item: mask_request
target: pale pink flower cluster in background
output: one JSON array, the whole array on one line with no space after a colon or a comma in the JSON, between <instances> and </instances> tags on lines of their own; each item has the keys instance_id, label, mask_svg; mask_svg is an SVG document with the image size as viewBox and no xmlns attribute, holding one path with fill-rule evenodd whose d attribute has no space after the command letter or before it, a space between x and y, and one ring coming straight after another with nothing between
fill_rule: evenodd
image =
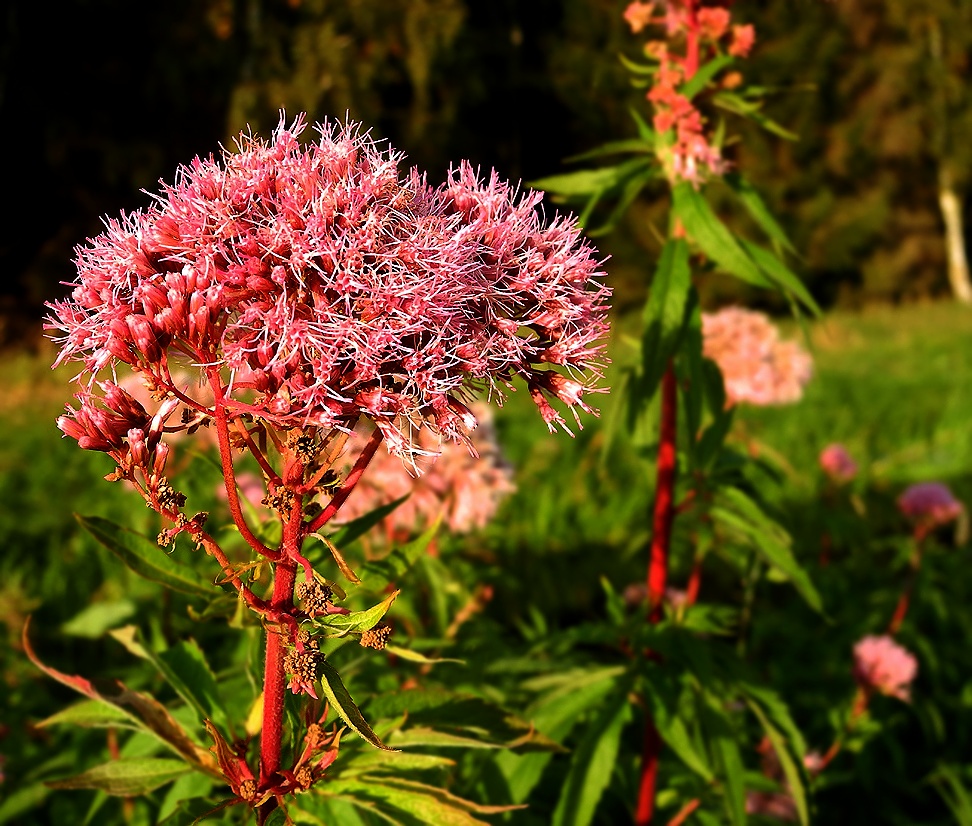
<instances>
[{"instance_id":1,"label":"pale pink flower cluster in background","mask_svg":"<svg viewBox=\"0 0 972 826\"><path fill-rule=\"evenodd\" d=\"M858 472L858 466L844 446L838 443L832 443L824 448L819 457L819 464L826 475L834 482L843 483L853 480Z\"/></svg>"},{"instance_id":2,"label":"pale pink flower cluster in background","mask_svg":"<svg viewBox=\"0 0 972 826\"><path fill-rule=\"evenodd\" d=\"M460 445L444 444L439 455L417 457L413 475L395 455L380 450L340 513L340 521L345 522L358 518L379 507L390 503L408 494L408 498L382 521L388 536L409 535L428 527L441 515L450 532L460 534L483 528L493 516L502 500L515 490L512 467L507 463L498 444L489 409L480 403L471 407L481 426L472 435L472 444L479 458ZM364 446L366 439L355 433L345 460L352 465Z\"/></svg>"},{"instance_id":3,"label":"pale pink flower cluster in background","mask_svg":"<svg viewBox=\"0 0 972 826\"><path fill-rule=\"evenodd\" d=\"M918 664L914 656L887 635L877 636L871 635L863 638L854 647L854 660L853 673L855 679L863 688L906 701L910 700L910 686L917 674Z\"/></svg>"},{"instance_id":4,"label":"pale pink flower cluster in background","mask_svg":"<svg viewBox=\"0 0 972 826\"><path fill-rule=\"evenodd\" d=\"M906 489L898 499L898 506L903 515L919 523L932 527L946 524L959 518L963 511L963 504L957 499L946 485L936 482L926 482L912 485Z\"/></svg>"},{"instance_id":5,"label":"pale pink flower cluster in background","mask_svg":"<svg viewBox=\"0 0 972 826\"><path fill-rule=\"evenodd\" d=\"M678 90L699 66L690 64L689 47L674 49L675 44L695 38L697 53L701 48L718 55L725 48L730 56L747 57L753 45L756 33L751 25L732 25L730 10L722 6L708 6L698 9L693 18L680 0L661 2L634 1L625 9L624 18L635 35L652 26L664 27L667 41L651 40L645 46L645 53L659 63L654 83L647 96L655 108L654 125L659 134L674 130L674 144L663 153L662 160L672 180L685 180L697 185L709 175L721 175L727 170L720 148L711 144L704 128L705 120L692 101Z\"/></svg>"},{"instance_id":6,"label":"pale pink flower cluster in background","mask_svg":"<svg viewBox=\"0 0 972 826\"><path fill-rule=\"evenodd\" d=\"M565 422L548 400L589 411L582 397L599 371L609 295L595 254L571 219L557 217L545 225L538 209L541 193L518 193L492 173L484 182L466 162L449 171L445 183L434 189L416 169L402 175L399 154L382 148L355 125L319 125L320 139L304 146L297 142L305 123L301 116L288 128L282 118L270 141L242 135L238 151L194 161L163 188L149 208L108 221L106 231L77 250L78 279L70 298L53 303L49 324L63 347L56 361L81 360L80 410L69 409L58 425L85 448L111 452L122 468L160 448L159 434L180 429L167 421L181 402L203 419L211 412L202 387L179 387L173 372L188 366L220 369L231 414L245 413L274 427L352 428L362 416L378 425L391 452L408 454L418 430L427 429L438 439L466 442L476 421L462 401L471 385L502 401L504 387L522 378L550 428ZM171 394L155 416L112 382L96 383L95 376L122 362L162 394ZM157 455L143 468L160 474L165 456ZM546 368L565 367L570 376Z\"/></svg>"},{"instance_id":7,"label":"pale pink flower cluster in background","mask_svg":"<svg viewBox=\"0 0 972 826\"><path fill-rule=\"evenodd\" d=\"M728 406L743 402L761 406L792 403L799 400L813 373L812 357L796 342L781 340L777 329L764 314L738 307L727 307L715 313L702 313L704 356L716 362L723 375Z\"/></svg>"}]
</instances>

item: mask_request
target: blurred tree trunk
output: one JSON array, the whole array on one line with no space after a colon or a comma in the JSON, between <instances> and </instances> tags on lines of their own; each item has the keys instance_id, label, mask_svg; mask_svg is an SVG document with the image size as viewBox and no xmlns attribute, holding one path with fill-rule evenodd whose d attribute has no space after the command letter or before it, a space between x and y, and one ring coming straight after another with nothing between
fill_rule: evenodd
<instances>
[{"instance_id":1,"label":"blurred tree trunk","mask_svg":"<svg viewBox=\"0 0 972 826\"><path fill-rule=\"evenodd\" d=\"M938 198L944 224L949 282L954 298L963 303L972 304L972 287L964 234L963 199L952 166L953 146L948 87L948 66L945 58L941 20L935 13L928 18L934 100L933 107L935 124L934 128L938 171Z\"/></svg>"},{"instance_id":2,"label":"blurred tree trunk","mask_svg":"<svg viewBox=\"0 0 972 826\"><path fill-rule=\"evenodd\" d=\"M957 192L947 166L943 165L939 173L939 203L945 227L949 283L955 299L963 303L972 304L972 288L964 234L964 206L962 196Z\"/></svg>"}]
</instances>

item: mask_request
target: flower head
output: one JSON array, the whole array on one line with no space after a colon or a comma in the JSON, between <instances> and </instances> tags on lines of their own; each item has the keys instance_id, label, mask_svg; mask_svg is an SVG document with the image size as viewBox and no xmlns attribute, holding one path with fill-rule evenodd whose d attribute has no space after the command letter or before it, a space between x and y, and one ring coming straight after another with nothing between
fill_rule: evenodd
<instances>
[{"instance_id":1,"label":"flower head","mask_svg":"<svg viewBox=\"0 0 972 826\"><path fill-rule=\"evenodd\" d=\"M910 700L910 685L916 676L918 665L914 656L888 636L872 636L863 637L854 647L854 662L853 671L855 679L863 688L906 701Z\"/></svg>"},{"instance_id":2,"label":"flower head","mask_svg":"<svg viewBox=\"0 0 972 826\"><path fill-rule=\"evenodd\" d=\"M910 485L898 499L899 510L907 517L917 522L933 527L946 524L958 518L962 514L963 504L955 498L951 491L946 485L936 482L927 482Z\"/></svg>"},{"instance_id":3,"label":"flower head","mask_svg":"<svg viewBox=\"0 0 972 826\"><path fill-rule=\"evenodd\" d=\"M856 475L859 467L842 444L834 443L824 448L819 457L819 464L826 475L835 482L840 483L851 481Z\"/></svg>"},{"instance_id":4,"label":"flower head","mask_svg":"<svg viewBox=\"0 0 972 826\"><path fill-rule=\"evenodd\" d=\"M803 388L812 376L812 359L796 342L779 340L778 331L764 314L737 307L728 307L716 313L704 313L702 317L704 355L716 362L723 374L728 405L745 402L760 406L791 403L799 400L802 396Z\"/></svg>"},{"instance_id":5,"label":"flower head","mask_svg":"<svg viewBox=\"0 0 972 826\"><path fill-rule=\"evenodd\" d=\"M305 126L301 116L289 128L282 119L270 140L241 135L238 150L183 166L148 208L107 222L106 231L77 250L78 278L70 298L52 304L48 327L57 332L62 346L57 361L81 360L86 398L92 395L94 376L123 362L197 411L209 409L213 371L220 371L222 396L214 402L278 428L317 426L350 429L361 416L375 421L392 452L409 453L414 435L424 428L440 438L467 442L470 425L460 400L471 386L483 388L502 399L503 388L518 378L542 395L549 392L549 367L566 367L587 391L599 370L609 291L600 281L599 261L572 221L558 217L545 225L538 211L541 193L518 193L492 173L484 182L466 162L451 170L442 186L433 189L417 171L400 172L401 155L382 148L356 125L319 124L320 139L305 146L296 140ZM89 447L103 450L108 442L89 420L91 402L82 398L83 412L70 411L62 430L90 437ZM202 387L176 387L172 374L180 365L201 372Z\"/></svg>"}]
</instances>

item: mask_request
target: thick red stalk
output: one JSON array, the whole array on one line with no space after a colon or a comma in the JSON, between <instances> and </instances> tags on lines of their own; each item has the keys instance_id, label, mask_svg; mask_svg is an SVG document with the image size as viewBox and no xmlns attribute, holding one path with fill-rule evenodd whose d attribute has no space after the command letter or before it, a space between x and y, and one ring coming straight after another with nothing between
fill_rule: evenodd
<instances>
[{"instance_id":1,"label":"thick red stalk","mask_svg":"<svg viewBox=\"0 0 972 826\"><path fill-rule=\"evenodd\" d=\"M667 578L669 552L674 514L674 487L677 459L676 447L677 425L677 382L673 366L669 363L662 380L660 441L657 459L657 477L653 519L653 532L647 581L649 601L649 620L653 623L659 622L663 614L663 601ZM651 823L654 812L655 794L659 756L663 743L651 717L646 713L639 794L635 816L636 826L646 826Z\"/></svg>"}]
</instances>

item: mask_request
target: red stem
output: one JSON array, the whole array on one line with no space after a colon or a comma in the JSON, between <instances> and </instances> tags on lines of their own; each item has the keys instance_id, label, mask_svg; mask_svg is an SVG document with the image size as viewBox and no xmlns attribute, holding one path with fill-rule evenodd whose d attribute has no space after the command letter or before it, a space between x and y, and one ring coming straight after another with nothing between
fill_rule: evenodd
<instances>
[{"instance_id":1,"label":"red stem","mask_svg":"<svg viewBox=\"0 0 972 826\"><path fill-rule=\"evenodd\" d=\"M653 518L653 533L648 574L649 622L658 623L663 614L663 599L667 579L668 561L674 513L674 486L677 460L676 447L677 423L677 382L673 366L670 361L662 380L661 391L662 395L660 439L657 461L657 479ZM659 756L663 743L650 714L646 712L639 793L635 816L636 826L650 825L654 813L655 795Z\"/></svg>"},{"instance_id":2,"label":"red stem","mask_svg":"<svg viewBox=\"0 0 972 826\"><path fill-rule=\"evenodd\" d=\"M660 439L657 461L656 493L653 515L653 533L647 582L649 599L650 621L655 623L661 620L667 577L669 550L674 519L674 487L676 467L677 399L677 382L673 367L670 362L662 379L661 389L662 397Z\"/></svg>"},{"instance_id":3,"label":"red stem","mask_svg":"<svg viewBox=\"0 0 972 826\"><path fill-rule=\"evenodd\" d=\"M684 66L685 80L690 80L698 70L700 57L699 52L700 29L697 12L696 0L684 0L684 4L688 18L686 57Z\"/></svg>"},{"instance_id":4,"label":"red stem","mask_svg":"<svg viewBox=\"0 0 972 826\"><path fill-rule=\"evenodd\" d=\"M701 805L701 799L695 798L686 803L672 819L668 822L667 826L682 826L688 819Z\"/></svg>"},{"instance_id":5,"label":"red stem","mask_svg":"<svg viewBox=\"0 0 972 826\"><path fill-rule=\"evenodd\" d=\"M308 525L305 533L309 534L319 530L324 525L335 515L347 499L376 452L382 440L382 431L376 427L341 488L335 492L331 500L321 513Z\"/></svg>"},{"instance_id":6,"label":"red stem","mask_svg":"<svg viewBox=\"0 0 972 826\"><path fill-rule=\"evenodd\" d=\"M690 606L695 605L698 598L701 583L702 561L702 557L696 557L689 578L686 589L686 604Z\"/></svg>"},{"instance_id":7,"label":"red stem","mask_svg":"<svg viewBox=\"0 0 972 826\"><path fill-rule=\"evenodd\" d=\"M906 582L887 630L888 635L893 636L897 634L902 625L910 607L911 599L920 567L923 554L925 532L919 528L915 532L916 547L910 562L910 568Z\"/></svg>"}]
</instances>

